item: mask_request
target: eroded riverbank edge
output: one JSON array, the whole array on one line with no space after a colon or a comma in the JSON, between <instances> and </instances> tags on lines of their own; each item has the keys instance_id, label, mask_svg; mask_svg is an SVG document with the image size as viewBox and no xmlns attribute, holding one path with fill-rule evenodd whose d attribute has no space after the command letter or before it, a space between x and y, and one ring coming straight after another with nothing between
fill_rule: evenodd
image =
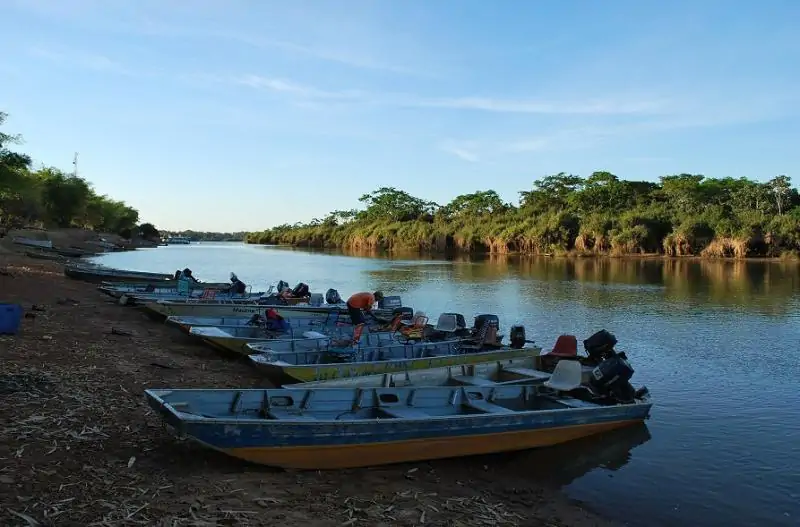
<instances>
[{"instance_id":1,"label":"eroded riverbank edge","mask_svg":"<svg viewBox=\"0 0 800 527\"><path fill-rule=\"evenodd\" d=\"M265 387L269 384L245 363L223 359L213 351L191 341L172 328L154 322L139 310L115 305L88 284L66 279L59 264L8 253L0 255L0 283L0 302L21 303L29 315L17 336L0 336L0 388L2 428L0 432L0 516L4 525L31 525L31 519L43 525L316 525L545 525L614 526L563 495L556 486L532 477L523 467L515 468L513 462L490 456L331 472L286 472L247 464L176 438L145 405L143 389L161 387ZM127 330L131 336L114 335L111 328Z\"/></svg>"}]
</instances>

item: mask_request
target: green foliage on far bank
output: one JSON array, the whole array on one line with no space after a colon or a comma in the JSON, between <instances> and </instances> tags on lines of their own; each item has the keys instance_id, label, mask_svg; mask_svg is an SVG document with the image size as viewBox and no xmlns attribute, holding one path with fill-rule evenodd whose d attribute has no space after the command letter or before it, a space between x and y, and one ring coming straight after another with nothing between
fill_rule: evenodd
<instances>
[{"instance_id":1,"label":"green foliage on far bank","mask_svg":"<svg viewBox=\"0 0 800 527\"><path fill-rule=\"evenodd\" d=\"M193 241L226 242L239 242L244 241L247 232L209 232L201 231L185 230L183 231L161 231L162 236L166 238L170 236L178 236L190 238Z\"/></svg>"},{"instance_id":2,"label":"green foliage on far bank","mask_svg":"<svg viewBox=\"0 0 800 527\"><path fill-rule=\"evenodd\" d=\"M444 207L388 186L361 197L363 210L336 211L306 224L283 225L246 235L247 243L343 248L357 250L469 251L474 252L548 254L598 254L621 255L658 253L673 256L695 255L711 257L783 256L800 254L800 197L787 176L778 176L765 183L742 178L707 178L701 175L683 174L661 177L659 183L621 180L610 172L595 172L587 178L561 173L535 181L531 190L521 191L518 204L504 203L495 191L489 190L459 195Z\"/></svg>"},{"instance_id":3,"label":"green foliage on far bank","mask_svg":"<svg viewBox=\"0 0 800 527\"><path fill-rule=\"evenodd\" d=\"M82 178L73 176L53 167L45 167L34 171L32 157L9 150L9 146L21 143L21 137L0 132L0 230L32 226L49 227L79 227L118 234L128 238L135 234L140 234L138 226L139 212L123 202L95 193L90 183ZM0 111L0 126L5 122L8 115ZM145 223L147 233L158 232L150 225Z\"/></svg>"}]
</instances>

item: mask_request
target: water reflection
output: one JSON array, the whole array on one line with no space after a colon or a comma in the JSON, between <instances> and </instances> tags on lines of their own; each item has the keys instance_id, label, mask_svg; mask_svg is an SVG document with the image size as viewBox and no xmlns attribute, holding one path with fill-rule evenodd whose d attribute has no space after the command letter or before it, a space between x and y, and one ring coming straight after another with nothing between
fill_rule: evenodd
<instances>
[{"instance_id":1,"label":"water reflection","mask_svg":"<svg viewBox=\"0 0 800 527\"><path fill-rule=\"evenodd\" d=\"M397 258L385 261L383 266L367 271L367 275L381 288L400 287L400 292L412 291L424 283L450 282L469 285L517 282L516 293L526 296L545 294L551 299L566 301L576 299L588 307L610 309L628 304L634 295L639 305L650 306L654 312L679 310L689 312L697 305L707 309L709 304L725 308L755 310L767 315L785 315L794 309L795 293L800 287L800 266L794 262L746 261L718 261L693 259L552 258L491 255L480 259L451 261L432 260L416 261Z\"/></svg>"},{"instance_id":2,"label":"water reflection","mask_svg":"<svg viewBox=\"0 0 800 527\"><path fill-rule=\"evenodd\" d=\"M633 450L649 441L651 437L650 431L645 424L641 423L636 425L596 435L548 448L531 450L518 453L497 455L492 460L495 468L505 471L510 475L520 476L532 480L542 481L559 486L565 486L593 471L599 469L614 472L620 469L630 462Z\"/></svg>"}]
</instances>

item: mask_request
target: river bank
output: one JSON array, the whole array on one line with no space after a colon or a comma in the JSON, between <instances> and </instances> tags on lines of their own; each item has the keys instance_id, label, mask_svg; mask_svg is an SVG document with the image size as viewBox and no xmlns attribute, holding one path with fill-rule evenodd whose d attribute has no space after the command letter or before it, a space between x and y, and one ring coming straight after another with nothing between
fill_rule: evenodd
<instances>
[{"instance_id":1,"label":"river bank","mask_svg":"<svg viewBox=\"0 0 800 527\"><path fill-rule=\"evenodd\" d=\"M485 247L472 247L468 249L456 247L445 248L427 247L412 248L400 246L372 247L374 246L301 243L261 243L244 241L249 245L336 253L340 252L344 254L363 257L389 256L398 257L452 259L498 258L539 258L544 257L570 259L619 259L642 260L652 259L671 260L738 261L789 261L796 262L800 261L800 253L793 251L780 252L772 255L761 254L744 251L736 252L725 249L695 253L656 252L636 251L629 252L608 250L608 251L570 249L551 252L523 251L494 251Z\"/></svg>"},{"instance_id":2,"label":"river bank","mask_svg":"<svg viewBox=\"0 0 800 527\"><path fill-rule=\"evenodd\" d=\"M360 525L552 525L599 526L612 525L566 498L548 481L536 481L527 470L513 470L514 463L495 456L336 472L283 472L245 464L176 438L146 406L141 392L148 387L265 387L267 383L244 363L225 360L170 328L153 322L138 310L121 307L107 300L89 284L65 279L60 265L7 252L0 254L0 301L21 303L27 313L18 336L0 336L3 364L0 385L3 401L0 417L6 425L0 432L0 482L0 517L5 525L57 524L68 525L187 525ZM132 334L128 336L112 334L112 327Z\"/></svg>"},{"instance_id":3,"label":"river bank","mask_svg":"<svg viewBox=\"0 0 800 527\"><path fill-rule=\"evenodd\" d=\"M86 255L99 254L109 251L122 251L157 247L158 243L136 237L131 239L127 239L112 233L100 233L85 229L78 228L44 229L24 228L26 229L13 229L7 232L0 233L0 246L12 252L25 250L40 251L47 251L62 250L82 252ZM51 247L36 246L37 242L43 242Z\"/></svg>"}]
</instances>

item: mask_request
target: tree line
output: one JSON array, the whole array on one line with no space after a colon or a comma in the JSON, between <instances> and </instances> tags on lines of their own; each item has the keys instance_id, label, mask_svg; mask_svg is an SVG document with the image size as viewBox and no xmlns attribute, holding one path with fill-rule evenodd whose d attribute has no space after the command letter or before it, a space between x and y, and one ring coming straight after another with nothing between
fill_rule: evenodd
<instances>
[{"instance_id":1,"label":"tree line","mask_svg":"<svg viewBox=\"0 0 800 527\"><path fill-rule=\"evenodd\" d=\"M118 234L126 238L136 235L151 236L159 232L150 224L139 225L139 212L122 201L115 200L105 195L98 195L87 180L53 167L33 168L33 161L29 155L12 151L9 146L22 144L21 136L0 132L0 231L33 226L52 228L77 227ZM4 124L9 115L0 111L0 126Z\"/></svg>"},{"instance_id":2,"label":"tree line","mask_svg":"<svg viewBox=\"0 0 800 527\"><path fill-rule=\"evenodd\" d=\"M244 241L247 232L213 232L186 230L182 231L163 231L162 229L161 234L163 237L176 236L186 237L194 241L210 241L214 242L231 241Z\"/></svg>"},{"instance_id":3,"label":"tree line","mask_svg":"<svg viewBox=\"0 0 800 527\"><path fill-rule=\"evenodd\" d=\"M800 196L788 176L780 175L764 183L744 178L710 178L697 174L680 174L661 177L658 182L622 180L610 172L598 171L587 177L563 173L547 176L534 182L531 189L520 191L517 204L504 202L494 190L483 190L461 195L443 206L392 187L383 187L361 197L362 209L335 212L307 223L285 224L260 232L248 233L246 241L251 243L375 250L458 251L500 253L614 255L647 254L718 257L783 256L800 254Z\"/></svg>"}]
</instances>

